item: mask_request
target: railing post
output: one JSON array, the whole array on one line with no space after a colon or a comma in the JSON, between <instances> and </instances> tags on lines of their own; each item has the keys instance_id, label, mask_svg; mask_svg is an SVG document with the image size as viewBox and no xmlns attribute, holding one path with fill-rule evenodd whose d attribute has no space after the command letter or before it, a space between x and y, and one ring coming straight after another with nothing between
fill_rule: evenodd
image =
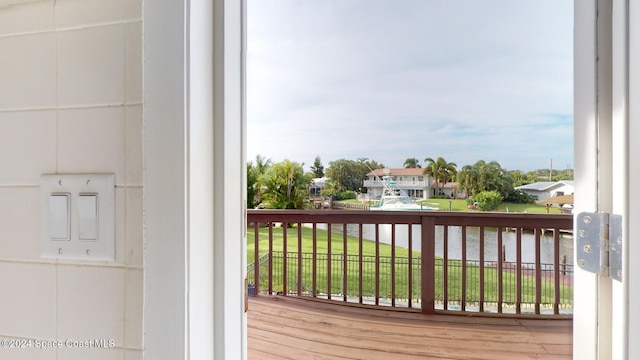
<instances>
[{"instance_id":1,"label":"railing post","mask_svg":"<svg viewBox=\"0 0 640 360\"><path fill-rule=\"evenodd\" d=\"M288 270L287 263L288 258L287 245L287 229L288 223L282 223L283 233L283 254L282 277L283 281L282 288L283 288L282 292L285 297L288 293L288 288L287 283L288 279L287 274Z\"/></svg>"},{"instance_id":2,"label":"railing post","mask_svg":"<svg viewBox=\"0 0 640 360\"><path fill-rule=\"evenodd\" d=\"M273 223L271 220L268 224L269 228L269 239L268 252L269 256L268 261L268 294L271 295L273 294Z\"/></svg>"},{"instance_id":3,"label":"railing post","mask_svg":"<svg viewBox=\"0 0 640 360\"><path fill-rule=\"evenodd\" d=\"M254 292L253 296L258 296L260 289L259 283L260 279L260 273L259 269L260 265L259 240L259 223L254 221Z\"/></svg>"},{"instance_id":4,"label":"railing post","mask_svg":"<svg viewBox=\"0 0 640 360\"><path fill-rule=\"evenodd\" d=\"M421 307L422 313L431 314L435 313L435 218L431 216L422 216L421 221L421 247L422 251L421 264Z\"/></svg>"},{"instance_id":5,"label":"railing post","mask_svg":"<svg viewBox=\"0 0 640 360\"><path fill-rule=\"evenodd\" d=\"M298 245L297 243L298 251L298 258L297 262L298 268L297 293L298 297L302 295L303 273L303 266L302 243L302 223L298 223Z\"/></svg>"}]
</instances>

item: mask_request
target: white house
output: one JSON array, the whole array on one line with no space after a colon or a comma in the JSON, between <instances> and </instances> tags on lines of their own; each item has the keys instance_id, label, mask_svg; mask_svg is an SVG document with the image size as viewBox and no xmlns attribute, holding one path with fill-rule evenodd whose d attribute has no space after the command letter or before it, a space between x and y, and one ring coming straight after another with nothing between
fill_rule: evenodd
<instances>
[{"instance_id":1,"label":"white house","mask_svg":"<svg viewBox=\"0 0 640 360\"><path fill-rule=\"evenodd\" d=\"M459 189L459 182L448 182L446 183L440 182L432 184L431 191L432 197L448 198L453 199L466 199L466 194L464 190Z\"/></svg>"},{"instance_id":2,"label":"white house","mask_svg":"<svg viewBox=\"0 0 640 360\"><path fill-rule=\"evenodd\" d=\"M423 175L424 168L396 168L392 169L386 168L384 169L375 169L367 174L367 178L364 182L363 187L367 188L367 193L369 194L369 198L373 199L380 198L382 194L383 187L382 176L388 176L390 181L394 182L396 186L405 191L407 195L413 198L418 198L425 199L430 197L430 189L434 179L429 175Z\"/></svg>"},{"instance_id":3,"label":"white house","mask_svg":"<svg viewBox=\"0 0 640 360\"><path fill-rule=\"evenodd\" d=\"M324 207L325 200L322 195L322 191L325 186L326 182L330 180L329 178L325 177L319 178L313 178L309 185L309 200L315 208L320 208Z\"/></svg>"},{"instance_id":4,"label":"white house","mask_svg":"<svg viewBox=\"0 0 640 360\"><path fill-rule=\"evenodd\" d=\"M535 197L540 200L556 196L566 195L570 195L574 193L574 182L571 180L561 180L563 181L551 182L538 182L524 185L516 187L515 190L520 190L527 194Z\"/></svg>"}]
</instances>

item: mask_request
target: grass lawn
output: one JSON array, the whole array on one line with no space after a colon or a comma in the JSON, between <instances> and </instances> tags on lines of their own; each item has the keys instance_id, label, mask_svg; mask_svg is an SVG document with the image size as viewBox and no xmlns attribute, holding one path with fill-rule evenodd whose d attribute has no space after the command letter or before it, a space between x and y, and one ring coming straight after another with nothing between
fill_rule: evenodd
<instances>
[{"instance_id":1,"label":"grass lawn","mask_svg":"<svg viewBox=\"0 0 640 360\"><path fill-rule=\"evenodd\" d=\"M540 214L547 213L546 206L537 204L521 204L502 202L495 211L501 212L524 213L531 213ZM463 211L470 212L479 210L468 209L467 206L466 200L456 199L449 199L429 198L431 199L418 200L417 203L421 203L421 202L438 204L440 211ZM549 207L549 214L560 214L561 212L559 208L555 207ZM351 199L351 200L342 201L347 203L362 204L360 200Z\"/></svg>"},{"instance_id":2,"label":"grass lawn","mask_svg":"<svg viewBox=\"0 0 640 360\"><path fill-rule=\"evenodd\" d=\"M416 201L419 203L421 202L438 204L440 211L472 211L467 208L466 200L454 199L449 199L432 198Z\"/></svg>"},{"instance_id":3,"label":"grass lawn","mask_svg":"<svg viewBox=\"0 0 640 360\"><path fill-rule=\"evenodd\" d=\"M531 204L526 204L506 203L502 202L499 206L497 211L502 212L514 212L525 213L523 212L532 213L543 213L541 214L547 213L546 207L545 205ZM561 212L559 208L555 207L549 207L549 214L560 214Z\"/></svg>"},{"instance_id":4,"label":"grass lawn","mask_svg":"<svg viewBox=\"0 0 640 360\"><path fill-rule=\"evenodd\" d=\"M326 293L329 274L331 279L331 292L335 294L346 292L349 296L357 296L359 291L358 250L358 238L347 236L347 248L348 266L346 287L343 278L343 238L342 234L332 233L330 245L327 230L317 230L316 247L317 245L316 286L317 292ZM374 242L363 241L363 296L375 296L375 261L376 247ZM287 289L297 289L298 257L297 227L287 228ZM396 299L408 299L408 249L396 247L395 252L396 260L395 267ZM391 285L392 267L388 259L392 252L392 246L385 244L379 244L380 262L378 268L380 298L389 298L392 292ZM461 292L462 261L450 260L448 264L448 290L449 300L460 300ZM470 302L479 301L479 278L480 270L478 264L470 262L466 266L467 278L466 300ZM487 266L484 270L485 282L485 301L492 302L497 301L498 270ZM515 296L515 275L508 271L503 271L503 298L505 303L514 302ZM414 251L412 269L413 274L412 299L420 298L420 251ZM282 255L273 254L273 290L283 290ZM523 302L530 303L535 302L535 280L529 276L523 276ZM310 291L312 286L312 263L309 258L302 262L302 291ZM302 253L313 253L313 236L311 228L302 227ZM437 258L435 271L436 291L436 299L442 300L442 259ZM553 282L542 280L542 303L553 303ZM283 227L273 227L273 250L281 252L283 249ZM268 228L260 228L259 233L259 248L260 256L268 253ZM254 229L249 228L247 238L247 260L250 265L254 260ZM266 289L268 280L268 269L265 263L260 266L260 289ZM569 286L561 285L562 303L571 303L573 289ZM332 258L329 271L326 256L331 245Z\"/></svg>"}]
</instances>

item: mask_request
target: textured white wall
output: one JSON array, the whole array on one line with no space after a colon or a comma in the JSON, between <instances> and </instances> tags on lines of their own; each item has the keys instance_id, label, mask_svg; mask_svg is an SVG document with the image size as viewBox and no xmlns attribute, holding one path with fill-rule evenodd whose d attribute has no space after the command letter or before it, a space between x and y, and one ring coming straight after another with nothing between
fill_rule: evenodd
<instances>
[{"instance_id":1,"label":"textured white wall","mask_svg":"<svg viewBox=\"0 0 640 360\"><path fill-rule=\"evenodd\" d=\"M14 349L0 348L0 359L142 359L143 257L142 226L142 43L141 0L49 0L0 7L0 156L0 274L4 280L0 294L0 337L52 341L104 339L114 340L115 347L110 349ZM88 262L44 260L40 258L39 239L39 175L46 173L75 173L79 172L113 172L116 178L116 258L114 262ZM4 5L13 1L3 0Z\"/></svg>"}]
</instances>

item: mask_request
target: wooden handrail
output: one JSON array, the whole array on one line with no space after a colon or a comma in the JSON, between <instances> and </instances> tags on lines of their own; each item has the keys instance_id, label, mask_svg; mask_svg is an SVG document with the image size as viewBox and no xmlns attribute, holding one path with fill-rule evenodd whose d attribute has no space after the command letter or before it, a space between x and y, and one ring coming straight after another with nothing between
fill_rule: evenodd
<instances>
[{"instance_id":1,"label":"wooden handrail","mask_svg":"<svg viewBox=\"0 0 640 360\"><path fill-rule=\"evenodd\" d=\"M369 295L374 305L395 308L415 309L427 313L436 313L436 291L441 292L442 310L452 310L450 303L455 302L460 305L459 310L469 312L472 306L479 312L504 312L505 306L513 306L516 314L523 314L523 305L533 304L534 315L542 315L542 305L552 307L552 314L560 314L562 291L567 285L560 281L560 231L573 231L573 216L565 214L535 214L456 212L428 212L300 210L247 210L247 221L253 224L255 258L252 271L254 294L262 292L322 298L347 303L366 304ZM326 224L331 230L331 224L342 225L342 239L335 238L345 255L332 261L332 235L330 230L326 236L326 258L320 259L317 252L322 239L318 238L317 224ZM375 263L373 271L365 270L363 262L363 224L374 226ZM274 246L274 223L298 224L297 235L282 229L283 251L281 268L274 269ZM550 229L553 233L552 277L543 273L541 255L541 235ZM379 226L391 224L391 263L381 262ZM460 260L450 260L448 251L449 227L460 227L462 256ZM503 263L503 230L515 229L515 264ZM485 234L488 228L497 228L497 263L493 265L485 259ZM408 225L408 257L406 261L398 258L395 250L397 225ZM526 270L522 257L523 231L533 230L534 244L534 263ZM302 249L302 224L311 224L313 251L310 265L305 265ZM479 260L467 259L467 228L479 228ZM268 226L268 259L266 269L260 270L260 223ZM414 240L411 229L417 225L421 226L419 273L415 271ZM357 225L358 248L348 248L347 224ZM445 250L436 263L436 227L441 227ZM543 286L553 286L552 304L543 301ZM535 288L535 294L525 297L523 280L532 276L530 287ZM514 293L505 299L505 290L512 287L505 283L515 276ZM488 289L485 282L488 273L495 277L496 289ZM363 285L370 281L375 289L372 294L364 294ZM260 277L267 270L266 289L261 289ZM352 266L348 253L358 254L357 265ZM497 292L494 301L485 297L488 290ZM297 252L288 252L287 243L297 246ZM469 293L477 289L477 300L469 299ZM479 283L468 282L472 273L479 279ZM415 300L416 280L420 288L419 298ZM406 283L399 287L398 278L404 279L406 274ZM383 267L390 273L390 278L380 272ZM492 310L486 310L487 300L491 303ZM350 272L357 272L355 276L349 277ZM373 277L365 278L365 271ZM436 279L436 273L443 274ZM297 236L295 240L287 238Z\"/></svg>"}]
</instances>

